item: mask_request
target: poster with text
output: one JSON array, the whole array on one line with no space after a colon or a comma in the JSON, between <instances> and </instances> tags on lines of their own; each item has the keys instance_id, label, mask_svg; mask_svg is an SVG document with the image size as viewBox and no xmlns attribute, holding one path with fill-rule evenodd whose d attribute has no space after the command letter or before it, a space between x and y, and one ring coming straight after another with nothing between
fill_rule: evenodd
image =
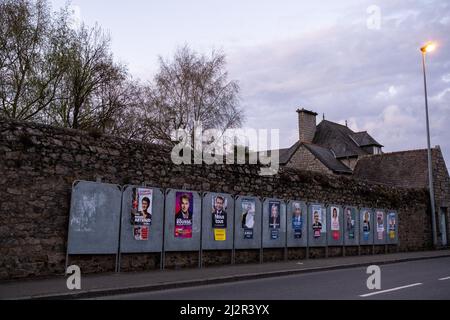
<instances>
[{"instance_id":1,"label":"poster with text","mask_svg":"<svg viewBox=\"0 0 450 320\"><path fill-rule=\"evenodd\" d=\"M244 230L244 239L253 239L253 231L255 220L256 203L254 199L243 199L241 203L241 208L242 212L241 219L241 226Z\"/></svg>"},{"instance_id":2,"label":"poster with text","mask_svg":"<svg viewBox=\"0 0 450 320\"><path fill-rule=\"evenodd\" d=\"M366 211L368 210L364 211L363 211L362 215L363 223L363 239L368 242L370 234L371 230L370 219L370 211Z\"/></svg>"},{"instance_id":3,"label":"poster with text","mask_svg":"<svg viewBox=\"0 0 450 320\"><path fill-rule=\"evenodd\" d=\"M389 238L393 240L396 238L396 214L394 213L389 213L388 218L388 226Z\"/></svg>"},{"instance_id":4,"label":"poster with text","mask_svg":"<svg viewBox=\"0 0 450 320\"><path fill-rule=\"evenodd\" d=\"M380 211L377 211L376 214L376 221L377 239L379 240L383 240L384 238L385 227L384 226L384 212Z\"/></svg>"},{"instance_id":5,"label":"poster with text","mask_svg":"<svg viewBox=\"0 0 450 320\"><path fill-rule=\"evenodd\" d=\"M322 207L319 205L313 205L312 208L312 227L313 237L316 238L320 238L321 234L326 232L326 226L325 219L323 219Z\"/></svg>"},{"instance_id":6,"label":"poster with text","mask_svg":"<svg viewBox=\"0 0 450 320\"><path fill-rule=\"evenodd\" d=\"M145 188L133 188L132 193L131 224L133 225L133 234L135 240L148 240L148 236L150 231L150 226L152 222L152 218L153 190Z\"/></svg>"},{"instance_id":7,"label":"poster with text","mask_svg":"<svg viewBox=\"0 0 450 320\"><path fill-rule=\"evenodd\" d=\"M303 215L300 202L293 202L292 205L292 228L294 231L294 239L301 239L302 237L303 217Z\"/></svg>"},{"instance_id":8,"label":"poster with text","mask_svg":"<svg viewBox=\"0 0 450 320\"><path fill-rule=\"evenodd\" d=\"M335 207L332 206L331 209L331 226L330 224L332 234L332 238L335 240L339 240L340 236L340 227L339 212L339 208Z\"/></svg>"},{"instance_id":9,"label":"poster with text","mask_svg":"<svg viewBox=\"0 0 450 320\"><path fill-rule=\"evenodd\" d=\"M352 210L350 208L346 208L345 215L345 220L346 226L348 233L348 238L351 239L355 239L355 227L356 213Z\"/></svg>"},{"instance_id":10,"label":"poster with text","mask_svg":"<svg viewBox=\"0 0 450 320\"><path fill-rule=\"evenodd\" d=\"M281 207L280 201L269 201L268 205L269 225L269 229L279 229L281 225L280 220L280 205Z\"/></svg>"},{"instance_id":11,"label":"poster with text","mask_svg":"<svg viewBox=\"0 0 450 320\"><path fill-rule=\"evenodd\" d=\"M193 202L193 194L190 192L176 192L175 205L175 225L174 232L176 238L192 238L193 216L194 211Z\"/></svg>"},{"instance_id":12,"label":"poster with text","mask_svg":"<svg viewBox=\"0 0 450 320\"><path fill-rule=\"evenodd\" d=\"M217 195L212 197L212 228L215 229L226 229L227 227L227 198L221 195Z\"/></svg>"}]
</instances>

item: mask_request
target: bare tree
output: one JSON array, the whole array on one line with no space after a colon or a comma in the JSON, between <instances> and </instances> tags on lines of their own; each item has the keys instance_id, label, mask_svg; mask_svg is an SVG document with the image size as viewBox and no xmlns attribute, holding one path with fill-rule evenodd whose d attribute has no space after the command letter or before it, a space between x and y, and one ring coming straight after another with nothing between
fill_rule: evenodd
<instances>
[{"instance_id":1,"label":"bare tree","mask_svg":"<svg viewBox=\"0 0 450 320\"><path fill-rule=\"evenodd\" d=\"M62 78L61 62L65 59L59 53L63 52L58 48L64 43L57 38L52 38L53 24L47 3L43 0L32 1L24 0L2 0L0 4L0 114L7 117L27 120L33 119L56 98L56 90Z\"/></svg>"},{"instance_id":2,"label":"bare tree","mask_svg":"<svg viewBox=\"0 0 450 320\"><path fill-rule=\"evenodd\" d=\"M51 123L66 127L81 129L100 129L104 131L108 125L111 125L112 116L122 108L118 97L122 89L122 82L127 79L127 72L125 67L114 62L110 48L110 38L104 34L100 27L88 28L83 24L78 30L74 30L70 39L65 71L58 93L61 98L53 103L47 115Z\"/></svg>"},{"instance_id":3,"label":"bare tree","mask_svg":"<svg viewBox=\"0 0 450 320\"><path fill-rule=\"evenodd\" d=\"M226 64L225 55L213 51L210 56L201 55L191 50L187 45L176 51L173 60L169 61L160 58L160 71L155 77L153 86L147 90L147 104L145 108L145 116L147 120L144 129L149 131L152 139L165 144L172 144L171 133L174 129L184 129L192 134L195 121L200 121L204 130L213 128L223 130L240 126L243 120L243 114L238 105L239 86L236 81L228 81L228 75L225 69Z\"/></svg>"}]
</instances>

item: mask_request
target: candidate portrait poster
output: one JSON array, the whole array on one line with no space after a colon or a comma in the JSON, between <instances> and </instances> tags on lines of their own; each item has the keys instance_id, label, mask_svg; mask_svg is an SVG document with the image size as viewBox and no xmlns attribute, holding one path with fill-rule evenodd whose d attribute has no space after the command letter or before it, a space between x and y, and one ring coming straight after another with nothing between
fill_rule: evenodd
<instances>
[{"instance_id":1,"label":"candidate portrait poster","mask_svg":"<svg viewBox=\"0 0 450 320\"><path fill-rule=\"evenodd\" d=\"M350 208L346 208L345 213L345 220L346 226L348 233L348 238L351 239L355 239L355 226L356 214L353 209L352 211Z\"/></svg>"},{"instance_id":2,"label":"candidate portrait poster","mask_svg":"<svg viewBox=\"0 0 450 320\"><path fill-rule=\"evenodd\" d=\"M312 220L312 227L313 237L316 238L320 238L322 235L322 233L326 233L326 223L323 215L322 208L320 205L313 205L312 208L311 216Z\"/></svg>"},{"instance_id":3,"label":"candidate portrait poster","mask_svg":"<svg viewBox=\"0 0 450 320\"><path fill-rule=\"evenodd\" d=\"M331 209L331 219L330 226L333 240L339 240L340 236L340 231L339 208L331 206L333 207L329 208Z\"/></svg>"},{"instance_id":4,"label":"candidate portrait poster","mask_svg":"<svg viewBox=\"0 0 450 320\"><path fill-rule=\"evenodd\" d=\"M254 199L242 199L241 204L241 227L243 228L244 232L244 239L253 239L253 231L255 220L256 203Z\"/></svg>"},{"instance_id":5,"label":"candidate portrait poster","mask_svg":"<svg viewBox=\"0 0 450 320\"><path fill-rule=\"evenodd\" d=\"M379 240L383 240L384 238L385 227L384 224L384 212L380 211L377 211L376 214L376 221L377 239Z\"/></svg>"},{"instance_id":6,"label":"candidate portrait poster","mask_svg":"<svg viewBox=\"0 0 450 320\"><path fill-rule=\"evenodd\" d=\"M388 218L388 230L389 238L393 240L396 238L396 214L394 213L389 213Z\"/></svg>"},{"instance_id":7,"label":"candidate portrait poster","mask_svg":"<svg viewBox=\"0 0 450 320\"><path fill-rule=\"evenodd\" d=\"M371 228L370 221L371 215L370 211L365 210L362 214L363 224L363 239L366 241L368 241L370 236Z\"/></svg>"},{"instance_id":8,"label":"candidate portrait poster","mask_svg":"<svg viewBox=\"0 0 450 320\"><path fill-rule=\"evenodd\" d=\"M226 229L227 227L227 207L228 205L226 196L218 195L212 197L212 228L215 229Z\"/></svg>"},{"instance_id":9,"label":"candidate portrait poster","mask_svg":"<svg viewBox=\"0 0 450 320\"><path fill-rule=\"evenodd\" d=\"M133 225L133 236L135 240L148 240L152 218L153 190L146 188L133 188L132 193L131 224Z\"/></svg>"},{"instance_id":10,"label":"candidate portrait poster","mask_svg":"<svg viewBox=\"0 0 450 320\"><path fill-rule=\"evenodd\" d=\"M301 239L302 237L303 217L303 213L301 207L301 203L299 202L292 202L292 228L294 232L294 239Z\"/></svg>"},{"instance_id":11,"label":"candidate portrait poster","mask_svg":"<svg viewBox=\"0 0 450 320\"><path fill-rule=\"evenodd\" d=\"M228 205L226 197L221 195L217 195L212 197L211 211L212 211L212 225L214 236L214 241L226 241L227 216L227 205Z\"/></svg>"},{"instance_id":12,"label":"candidate portrait poster","mask_svg":"<svg viewBox=\"0 0 450 320\"><path fill-rule=\"evenodd\" d=\"M193 194L190 192L176 192L175 202L175 219L174 236L177 238L192 238L193 216L194 212L193 199Z\"/></svg>"},{"instance_id":13,"label":"candidate portrait poster","mask_svg":"<svg viewBox=\"0 0 450 320\"><path fill-rule=\"evenodd\" d=\"M279 229L281 225L280 208L281 204L280 201L269 201L268 209L269 223L269 228L272 229Z\"/></svg>"}]
</instances>

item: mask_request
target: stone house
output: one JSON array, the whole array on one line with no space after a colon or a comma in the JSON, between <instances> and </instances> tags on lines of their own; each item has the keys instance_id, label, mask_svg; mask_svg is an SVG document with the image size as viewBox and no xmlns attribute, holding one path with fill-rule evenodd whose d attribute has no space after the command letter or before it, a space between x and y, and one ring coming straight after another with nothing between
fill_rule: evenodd
<instances>
[{"instance_id":1,"label":"stone house","mask_svg":"<svg viewBox=\"0 0 450 320\"><path fill-rule=\"evenodd\" d=\"M389 153L383 153L383 146L366 132L355 132L346 126L326 120L322 121L316 126L316 119L317 113L303 109L298 109L299 140L289 148L279 150L280 160L280 165L330 174L348 175L355 179L380 184L411 189L428 189L428 174L427 149L401 151ZM438 237L438 244L446 246L448 242L450 226L449 218L450 212L450 179L446 164L439 145L432 149L433 184L435 193L436 220Z\"/></svg>"},{"instance_id":2,"label":"stone house","mask_svg":"<svg viewBox=\"0 0 450 320\"><path fill-rule=\"evenodd\" d=\"M303 109L298 110L299 139L294 145L289 148L279 150L280 160L280 164L286 166L300 169L318 171L324 173L351 175L359 158L363 156L382 153L382 145L378 142L366 132L355 132L346 126L326 120L322 121L316 126L316 119L317 113Z\"/></svg>"}]
</instances>

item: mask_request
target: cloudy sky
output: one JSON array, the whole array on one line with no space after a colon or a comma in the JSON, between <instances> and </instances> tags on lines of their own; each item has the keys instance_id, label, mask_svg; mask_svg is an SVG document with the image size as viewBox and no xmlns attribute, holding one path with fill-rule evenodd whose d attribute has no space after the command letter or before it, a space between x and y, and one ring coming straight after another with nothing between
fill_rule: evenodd
<instances>
[{"instance_id":1,"label":"cloudy sky","mask_svg":"<svg viewBox=\"0 0 450 320\"><path fill-rule=\"evenodd\" d=\"M440 145L447 163L450 168L450 4L448 0L409 1L405 0L367 1L356 0L334 1L275 1L249 0L245 1L181 0L150 1L144 0L110 1L106 0L72 0L72 8L79 19L91 25L97 22L111 34L113 52L118 60L127 64L132 75L143 80L152 78L158 66L157 56L170 57L176 48L186 43L197 51L207 53L213 49L219 49L227 53L230 78L238 81L241 87L241 102L246 114L246 126L256 128L280 128L282 148L294 143L298 136L296 109L302 107L315 111L329 120L342 123L348 120L349 126L356 131L366 130L385 146L385 152L426 147L424 99L420 46L431 39L438 42L437 50L427 56L430 116L432 145ZM65 0L51 0L54 10L65 4Z\"/></svg>"}]
</instances>

